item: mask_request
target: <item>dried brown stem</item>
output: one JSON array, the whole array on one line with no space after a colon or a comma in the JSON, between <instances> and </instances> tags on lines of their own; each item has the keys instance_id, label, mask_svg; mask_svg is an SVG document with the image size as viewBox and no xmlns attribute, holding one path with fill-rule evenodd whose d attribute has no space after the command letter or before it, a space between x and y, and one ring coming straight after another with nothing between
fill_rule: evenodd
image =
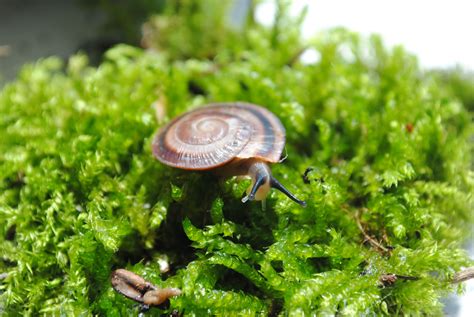
<instances>
[{"instance_id":1,"label":"dried brown stem","mask_svg":"<svg viewBox=\"0 0 474 317\"><path fill-rule=\"evenodd\" d=\"M375 248L387 253L389 252L389 250L367 234L362 225L360 220L360 216L359 211L356 211L355 216L356 223L359 229L363 235L366 241L367 241Z\"/></svg>"},{"instance_id":2,"label":"dried brown stem","mask_svg":"<svg viewBox=\"0 0 474 317\"><path fill-rule=\"evenodd\" d=\"M382 286L390 286L394 284L397 280L418 280L419 278L420 277L410 276L399 275L395 274L390 273L386 274L382 274L379 278L379 281Z\"/></svg>"},{"instance_id":3,"label":"dried brown stem","mask_svg":"<svg viewBox=\"0 0 474 317\"><path fill-rule=\"evenodd\" d=\"M379 277L379 281L380 285L384 287L393 285L398 280L418 280L419 277L412 276L396 275L398 274L386 273L388 274L383 274ZM456 284L459 283L464 282L470 279L474 279L474 267L469 267L459 272L455 273L451 281L452 284Z\"/></svg>"},{"instance_id":4,"label":"dried brown stem","mask_svg":"<svg viewBox=\"0 0 474 317\"><path fill-rule=\"evenodd\" d=\"M452 283L454 284L463 282L474 278L474 267L469 267L459 272L455 273L451 282Z\"/></svg>"},{"instance_id":5,"label":"dried brown stem","mask_svg":"<svg viewBox=\"0 0 474 317\"><path fill-rule=\"evenodd\" d=\"M165 119L167 114L168 104L166 97L163 93L160 93L159 96L155 102L153 102L152 107L153 107L155 111L155 115L156 119L159 124L163 123Z\"/></svg>"}]
</instances>

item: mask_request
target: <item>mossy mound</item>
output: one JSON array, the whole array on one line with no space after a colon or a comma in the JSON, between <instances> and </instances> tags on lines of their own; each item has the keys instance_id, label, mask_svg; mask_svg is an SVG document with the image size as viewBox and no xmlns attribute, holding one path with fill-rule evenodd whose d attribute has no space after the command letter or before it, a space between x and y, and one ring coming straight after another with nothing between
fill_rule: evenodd
<instances>
[{"instance_id":1,"label":"mossy mound","mask_svg":"<svg viewBox=\"0 0 474 317\"><path fill-rule=\"evenodd\" d=\"M469 136L473 128L468 111L438 80L420 71L415 58L399 47L387 51L377 37L365 40L343 29L320 35L308 44L299 39L298 25L282 14L270 30L249 22L238 40L229 36L212 57L177 59L169 52L153 52L122 45L107 52L105 61L97 68L90 67L82 54L71 58L66 65L52 57L24 67L17 80L6 86L0 94L0 272L6 273L0 283L0 309L9 314L89 314L128 315L138 313L137 305L113 291L109 278L113 268L127 268L160 286L179 287L184 294L171 300L169 308L153 308L146 314L157 315L174 310L187 315L217 314L302 315L305 311L321 314L441 314L440 298L454 289L449 278L463 266L473 264L461 247L472 225L472 178ZM240 199L249 182L232 179L224 181L206 173L192 173L163 166L151 156L151 140L158 127L184 111L211 101L239 101L263 105L279 116L287 130L287 161L273 166L273 173L309 204L304 209L275 191L270 195L265 212L258 203L241 204ZM302 63L298 57L303 48L314 50L321 57L315 63ZM416 278L384 285L379 278L389 273ZM160 275L160 260L167 257L172 271ZM306 181L301 176L309 166Z\"/></svg>"}]
</instances>

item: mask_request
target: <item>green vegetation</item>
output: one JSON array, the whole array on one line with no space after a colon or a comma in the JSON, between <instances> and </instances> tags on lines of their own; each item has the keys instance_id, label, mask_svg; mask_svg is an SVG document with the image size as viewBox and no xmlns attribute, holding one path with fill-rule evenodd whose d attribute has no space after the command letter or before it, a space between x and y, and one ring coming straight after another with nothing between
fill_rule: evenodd
<instances>
[{"instance_id":1,"label":"green vegetation","mask_svg":"<svg viewBox=\"0 0 474 317\"><path fill-rule=\"evenodd\" d=\"M472 205L473 179L469 138L473 130L471 116L449 87L419 69L416 59L401 48L386 49L377 37L366 39L344 30L335 30L305 42L300 38L298 21L287 16L282 3L274 26L267 29L250 20L240 31L223 28L210 38L218 41L212 54L207 50L192 58L189 47L181 55L172 44L151 52L122 44L110 50L99 68L90 67L84 55L73 56L65 66L58 58L48 58L24 67L17 80L0 91L0 273L6 273L0 283L0 310L7 314L122 315L137 314L139 306L113 291L109 278L113 268L127 268L159 286L178 287L184 294L171 300L169 307L153 308L145 315L158 315L175 310L188 315L218 314L299 315L309 311L321 314L442 314L441 298L457 287L449 283L453 273L473 263L461 248L473 225ZM287 130L287 161L273 166L274 174L309 205L303 209L278 192L271 192L265 212L258 203L241 204L240 199L249 182L233 179L221 180L208 173L194 173L165 167L151 156L151 141L158 127L176 115L207 102L240 100L264 105L279 116ZM179 31L162 32L163 43L179 43L192 34L183 21L198 21L203 9L179 11L175 21ZM304 64L298 57L304 48L316 50L321 57L316 63ZM390 273L418 278L382 285L380 276ZM171 271L160 275L159 258L168 257ZM309 183L303 182L302 173L309 167L313 168L307 175ZM187 44L209 48L198 41Z\"/></svg>"},{"instance_id":2,"label":"green vegetation","mask_svg":"<svg viewBox=\"0 0 474 317\"><path fill-rule=\"evenodd\" d=\"M460 99L463 103L466 108L470 111L474 111L474 73L472 72L464 71L463 69L456 67L456 68L445 70L437 70L433 71L433 75L439 80L442 85L447 87L452 95L454 95Z\"/></svg>"}]
</instances>

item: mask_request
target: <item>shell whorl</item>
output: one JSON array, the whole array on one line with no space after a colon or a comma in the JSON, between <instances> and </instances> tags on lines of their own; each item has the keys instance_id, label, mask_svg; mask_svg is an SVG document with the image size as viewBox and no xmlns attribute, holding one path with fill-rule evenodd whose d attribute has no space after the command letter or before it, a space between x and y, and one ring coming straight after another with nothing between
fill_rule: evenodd
<instances>
[{"instance_id":1,"label":"shell whorl","mask_svg":"<svg viewBox=\"0 0 474 317\"><path fill-rule=\"evenodd\" d=\"M242 159L255 158L272 163L278 162L285 143L285 131L279 119L272 113L266 109L252 104L244 103L216 103L190 111L174 119L159 131L155 137L153 144L153 155L164 164L178 168L194 170L205 170L223 165L236 158Z\"/></svg>"}]
</instances>

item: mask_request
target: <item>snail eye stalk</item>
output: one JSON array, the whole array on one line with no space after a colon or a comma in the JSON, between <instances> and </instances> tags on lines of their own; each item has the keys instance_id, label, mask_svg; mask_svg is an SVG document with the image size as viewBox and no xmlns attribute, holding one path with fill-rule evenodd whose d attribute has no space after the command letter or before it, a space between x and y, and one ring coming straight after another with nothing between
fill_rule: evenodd
<instances>
[{"instance_id":1,"label":"snail eye stalk","mask_svg":"<svg viewBox=\"0 0 474 317\"><path fill-rule=\"evenodd\" d=\"M255 196L258 190L262 185L266 183L267 179L265 178L268 176L262 173L257 173L256 178L248 195L243 198L242 199L243 204L244 203L248 201L252 201L255 200Z\"/></svg>"},{"instance_id":2,"label":"snail eye stalk","mask_svg":"<svg viewBox=\"0 0 474 317\"><path fill-rule=\"evenodd\" d=\"M270 182L271 187L276 189L280 191L286 195L289 198L303 207L305 207L307 206L306 202L298 199L285 187L277 180L272 176L271 175Z\"/></svg>"}]
</instances>

